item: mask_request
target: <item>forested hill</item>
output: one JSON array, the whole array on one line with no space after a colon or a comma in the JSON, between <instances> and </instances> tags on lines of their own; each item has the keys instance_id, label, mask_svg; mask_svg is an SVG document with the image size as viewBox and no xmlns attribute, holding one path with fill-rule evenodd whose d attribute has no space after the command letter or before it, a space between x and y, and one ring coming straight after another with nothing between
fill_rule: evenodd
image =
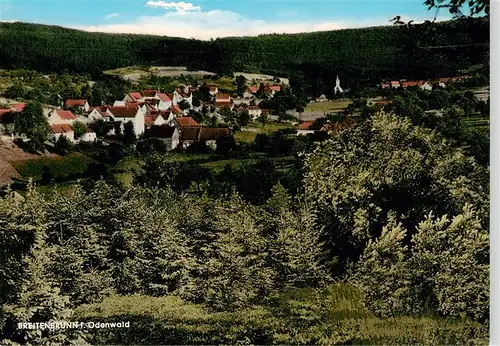
<instances>
[{"instance_id":1,"label":"forested hill","mask_svg":"<svg viewBox=\"0 0 500 346\"><path fill-rule=\"evenodd\" d=\"M254 37L226 38L209 41L153 36L93 33L58 27L23 23L0 23L0 68L25 68L58 72L86 72L94 74L104 70L133 65L179 65L218 72L228 72L232 70L244 70L250 72L266 72L277 75L289 75L291 71L301 70L311 77L320 76L327 80L330 75L338 74L345 79L414 78L424 78L430 76L452 74L464 68L487 61L489 49L489 20L485 18L469 19L456 21L400 27L390 26L299 34L277 34Z\"/></svg>"}]
</instances>

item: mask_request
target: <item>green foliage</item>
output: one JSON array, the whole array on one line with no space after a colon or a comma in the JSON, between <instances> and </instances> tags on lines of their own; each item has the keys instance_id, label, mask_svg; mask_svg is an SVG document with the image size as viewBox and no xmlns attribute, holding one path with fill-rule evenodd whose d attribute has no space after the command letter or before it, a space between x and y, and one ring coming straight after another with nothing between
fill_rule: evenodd
<instances>
[{"instance_id":1,"label":"green foliage","mask_svg":"<svg viewBox=\"0 0 500 346\"><path fill-rule=\"evenodd\" d=\"M77 139L83 136L87 131L87 127L84 123L77 121L70 125L74 132L75 139Z\"/></svg>"},{"instance_id":2,"label":"green foliage","mask_svg":"<svg viewBox=\"0 0 500 346\"><path fill-rule=\"evenodd\" d=\"M207 312L199 305L186 303L175 297L169 296L158 298L136 295L127 297L111 296L99 304L86 305L77 310L76 317L88 321L104 318L108 321L131 321L131 328L92 330L92 344L264 344L308 344L331 345L361 344L365 345L376 344L398 345L405 344L433 345L438 344L467 344L484 345L488 344L487 331L478 324L467 321L440 320L432 318L418 318L400 317L383 319L372 316L362 305L360 292L350 285L336 284L324 290L314 290L310 289L292 290L276 296L275 303L269 307L255 307L251 309L242 309L237 312Z\"/></svg>"},{"instance_id":3,"label":"green foliage","mask_svg":"<svg viewBox=\"0 0 500 346\"><path fill-rule=\"evenodd\" d=\"M37 103L28 103L23 110L16 118L15 123L15 132L23 135L29 140L26 144L27 149L31 151L43 151L45 142L48 138L49 132L49 128L47 120L44 115L41 104Z\"/></svg>"},{"instance_id":4,"label":"green foliage","mask_svg":"<svg viewBox=\"0 0 500 346\"><path fill-rule=\"evenodd\" d=\"M387 213L394 211L410 234L426 214L431 212L441 215L457 215L468 202L475 206L484 225L488 224L488 172L472 158L465 155L462 150L451 145L438 134L411 124L409 120L390 115L378 114L371 120L357 125L340 133L332 139L320 144L318 148L306 158L305 192L307 198L313 206L320 225L324 226L324 237L333 259L337 258L341 264L356 259L369 239L380 235L382 225L387 223Z\"/></svg>"},{"instance_id":5,"label":"green foliage","mask_svg":"<svg viewBox=\"0 0 500 346\"><path fill-rule=\"evenodd\" d=\"M445 215L440 218L435 218L431 215L419 224L412 238L410 249L403 244L407 231L392 218L384 228L380 237L375 242L370 241L364 251L354 279L360 287L371 310L380 315L436 313L457 318L467 316L483 322L489 318L489 234L470 205L465 205L462 213L450 219Z\"/></svg>"},{"instance_id":6,"label":"green foliage","mask_svg":"<svg viewBox=\"0 0 500 346\"><path fill-rule=\"evenodd\" d=\"M243 111L239 113L237 121L238 125L242 127L247 126L250 120L250 116L248 111L246 110Z\"/></svg>"},{"instance_id":7,"label":"green foliage","mask_svg":"<svg viewBox=\"0 0 500 346\"><path fill-rule=\"evenodd\" d=\"M129 121L124 124L123 129L123 143L130 146L131 145L135 144L137 142L137 138L135 132L133 122Z\"/></svg>"},{"instance_id":8,"label":"green foliage","mask_svg":"<svg viewBox=\"0 0 500 346\"><path fill-rule=\"evenodd\" d=\"M488 19L481 19L455 21L433 24L434 30L428 30L427 25L418 25L410 32L403 27L390 26L288 35L261 35L257 37L243 37L223 38L212 41L203 41L153 36L92 33L44 25L20 23L2 23L0 34L2 61L1 68L25 68L61 72L84 72L101 77L103 70L135 65L160 66L184 66L188 61L189 67L222 73L255 69L275 75L289 75L299 70L304 71L304 91L317 92L316 80L321 76L325 89L333 90L336 74L363 81L399 77L416 78L456 73L460 70L484 61L488 51L489 27ZM406 43L418 40L420 45L404 50ZM122 51L124 46L129 47L123 54L108 54L114 51ZM450 48L424 49L429 46L445 46ZM401 71L408 71L406 76L400 75ZM75 49L82 53L73 55ZM45 44L50 39L51 45Z\"/></svg>"},{"instance_id":9,"label":"green foliage","mask_svg":"<svg viewBox=\"0 0 500 346\"><path fill-rule=\"evenodd\" d=\"M30 159L30 160L14 162L13 165L23 178L31 178L36 181L41 179L45 168L50 172L51 177L58 179L66 179L71 177L78 176L86 172L91 160L85 155L74 153L63 157L51 158Z\"/></svg>"},{"instance_id":10,"label":"green foliage","mask_svg":"<svg viewBox=\"0 0 500 346\"><path fill-rule=\"evenodd\" d=\"M73 149L73 145L66 136L59 136L55 142L54 145L54 149L58 154L62 155L66 155L72 151Z\"/></svg>"}]
</instances>

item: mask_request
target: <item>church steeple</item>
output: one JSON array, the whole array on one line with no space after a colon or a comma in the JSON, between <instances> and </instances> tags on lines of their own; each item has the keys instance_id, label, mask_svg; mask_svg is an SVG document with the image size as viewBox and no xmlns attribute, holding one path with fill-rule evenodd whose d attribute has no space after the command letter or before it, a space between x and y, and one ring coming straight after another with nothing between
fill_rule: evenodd
<instances>
[{"instance_id":1,"label":"church steeple","mask_svg":"<svg viewBox=\"0 0 500 346\"><path fill-rule=\"evenodd\" d=\"M340 85L340 80L337 74L336 81L336 85L334 90L334 94L337 94L337 92L343 93L344 92Z\"/></svg>"}]
</instances>

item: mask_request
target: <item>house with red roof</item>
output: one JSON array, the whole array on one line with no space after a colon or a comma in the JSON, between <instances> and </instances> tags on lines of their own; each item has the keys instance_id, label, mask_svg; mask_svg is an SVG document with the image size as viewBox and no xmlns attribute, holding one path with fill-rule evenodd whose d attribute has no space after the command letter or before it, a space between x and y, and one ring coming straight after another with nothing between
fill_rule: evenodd
<instances>
[{"instance_id":1,"label":"house with red roof","mask_svg":"<svg viewBox=\"0 0 500 346\"><path fill-rule=\"evenodd\" d=\"M11 106L11 110L14 112L22 112L24 109L26 105L25 103L17 103L19 104L15 104Z\"/></svg>"},{"instance_id":2,"label":"house with red roof","mask_svg":"<svg viewBox=\"0 0 500 346\"><path fill-rule=\"evenodd\" d=\"M391 87L392 86L388 83L381 83L380 86L381 89L386 89Z\"/></svg>"},{"instance_id":3,"label":"house with red roof","mask_svg":"<svg viewBox=\"0 0 500 346\"><path fill-rule=\"evenodd\" d=\"M243 94L243 98L246 99L251 99L255 98L255 94L256 94L259 88L255 86L248 86L246 90Z\"/></svg>"},{"instance_id":4,"label":"house with red roof","mask_svg":"<svg viewBox=\"0 0 500 346\"><path fill-rule=\"evenodd\" d=\"M393 88L399 88L401 86L399 81L390 81L389 83L392 89Z\"/></svg>"},{"instance_id":5,"label":"house with red roof","mask_svg":"<svg viewBox=\"0 0 500 346\"><path fill-rule=\"evenodd\" d=\"M172 100L173 105L177 105L179 103L184 100L188 102L191 107L192 107L193 95L193 93L189 92L189 89L187 90L188 92L187 93L183 90L181 88L177 88L173 93Z\"/></svg>"},{"instance_id":6,"label":"house with red roof","mask_svg":"<svg viewBox=\"0 0 500 346\"><path fill-rule=\"evenodd\" d=\"M138 102L143 101L143 97L140 92L132 92L126 95L125 96L123 100L125 102Z\"/></svg>"},{"instance_id":7,"label":"house with red roof","mask_svg":"<svg viewBox=\"0 0 500 346\"><path fill-rule=\"evenodd\" d=\"M67 99L63 107L67 110L73 110L78 109L83 112L88 112L90 107L86 99Z\"/></svg>"},{"instance_id":8,"label":"house with red roof","mask_svg":"<svg viewBox=\"0 0 500 346\"><path fill-rule=\"evenodd\" d=\"M70 125L74 123L78 118L75 114L68 110L56 109L49 113L48 119L49 125L56 125L65 124Z\"/></svg>"},{"instance_id":9,"label":"house with red roof","mask_svg":"<svg viewBox=\"0 0 500 346\"><path fill-rule=\"evenodd\" d=\"M158 112L152 115L146 115L145 118L145 128L148 129L149 129L153 126L160 126L167 123L168 116L166 120L162 114Z\"/></svg>"},{"instance_id":10,"label":"house with red roof","mask_svg":"<svg viewBox=\"0 0 500 346\"><path fill-rule=\"evenodd\" d=\"M107 121L111 120L109 115L107 112L107 108L106 106L103 106L99 107L93 107L89 108L89 113L87 116L88 121L94 121L101 120Z\"/></svg>"},{"instance_id":11,"label":"house with red roof","mask_svg":"<svg viewBox=\"0 0 500 346\"><path fill-rule=\"evenodd\" d=\"M301 123L300 123L297 128L297 135L303 135L312 134L316 131L312 128L312 126L314 123L314 121L305 121Z\"/></svg>"},{"instance_id":12,"label":"house with red roof","mask_svg":"<svg viewBox=\"0 0 500 346\"><path fill-rule=\"evenodd\" d=\"M209 88L209 92L211 96L215 96L219 91L217 86L211 85L213 86L208 86Z\"/></svg>"},{"instance_id":13,"label":"house with red roof","mask_svg":"<svg viewBox=\"0 0 500 346\"><path fill-rule=\"evenodd\" d=\"M50 125L50 129L52 136L52 138L56 141L62 136L67 138L70 142L74 142L75 141L74 132L70 125L68 124L52 124L54 125Z\"/></svg>"},{"instance_id":14,"label":"house with red roof","mask_svg":"<svg viewBox=\"0 0 500 346\"><path fill-rule=\"evenodd\" d=\"M169 109L173 104L172 100L171 99L168 94L162 93L158 93L157 95L158 99L159 97L158 110L163 111L165 111Z\"/></svg>"},{"instance_id":15,"label":"house with red roof","mask_svg":"<svg viewBox=\"0 0 500 346\"><path fill-rule=\"evenodd\" d=\"M136 136L141 135L145 130L145 117L146 115L142 108L135 106L128 106L126 107L108 107L107 112L112 118L116 122L120 122L122 130L123 131L125 123L130 122L133 124L134 132Z\"/></svg>"}]
</instances>

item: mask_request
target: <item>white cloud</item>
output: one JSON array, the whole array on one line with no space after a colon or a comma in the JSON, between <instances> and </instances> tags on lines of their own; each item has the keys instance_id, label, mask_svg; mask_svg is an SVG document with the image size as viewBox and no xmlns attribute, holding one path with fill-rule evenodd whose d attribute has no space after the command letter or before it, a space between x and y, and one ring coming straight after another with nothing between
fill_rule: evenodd
<instances>
[{"instance_id":1,"label":"white cloud","mask_svg":"<svg viewBox=\"0 0 500 346\"><path fill-rule=\"evenodd\" d=\"M112 13L108 15L103 19L109 19L118 17L121 15L118 13Z\"/></svg>"},{"instance_id":2,"label":"white cloud","mask_svg":"<svg viewBox=\"0 0 500 346\"><path fill-rule=\"evenodd\" d=\"M202 11L196 9L200 8L188 3L180 2L148 1L147 6L160 7L167 9L173 9L177 11L170 11L158 16L147 16L140 17L133 22L128 23L90 26L70 26L73 28L97 32L146 34L200 39L207 40L213 38L233 36L255 36L260 34L281 33L296 33L333 30L374 26L390 25L389 21L393 17L363 20L305 20L291 19L276 21L253 19L249 19L238 13L229 11L219 10ZM415 23L432 18L415 19ZM410 17L401 15L402 19Z\"/></svg>"},{"instance_id":3,"label":"white cloud","mask_svg":"<svg viewBox=\"0 0 500 346\"><path fill-rule=\"evenodd\" d=\"M19 22L19 20L15 19L9 19L5 20L0 20L0 22L7 23L12 23Z\"/></svg>"},{"instance_id":4,"label":"white cloud","mask_svg":"<svg viewBox=\"0 0 500 346\"><path fill-rule=\"evenodd\" d=\"M198 6L194 6L192 3L180 2L166 2L161 0L157 1L151 1L151 0L146 3L146 6L151 7L155 7L162 8L168 10L172 9L177 11L179 12L196 11L200 11L202 7Z\"/></svg>"}]
</instances>

